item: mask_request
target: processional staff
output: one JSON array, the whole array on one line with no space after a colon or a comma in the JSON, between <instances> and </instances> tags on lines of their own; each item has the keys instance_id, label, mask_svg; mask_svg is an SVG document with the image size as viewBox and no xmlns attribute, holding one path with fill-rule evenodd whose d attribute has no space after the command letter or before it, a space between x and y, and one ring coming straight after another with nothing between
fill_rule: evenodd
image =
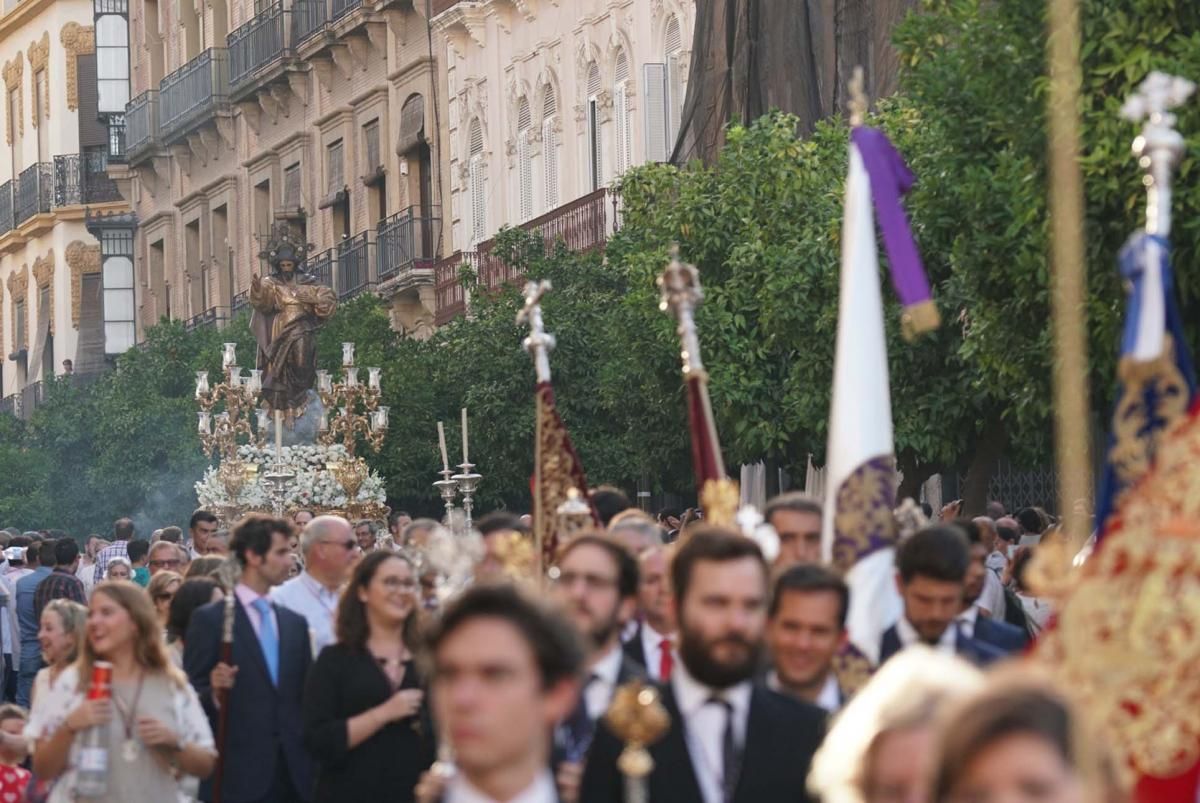
<instances>
[{"instance_id":1,"label":"processional staff","mask_svg":"<svg viewBox=\"0 0 1200 803\"><path fill-rule=\"evenodd\" d=\"M524 294L525 303L516 320L519 325L529 325L529 334L523 341L523 348L532 357L535 370L535 452L532 503L533 526L539 580L555 557L560 535L567 535L590 525L599 526L599 520L587 499L588 485L583 467L557 409L551 378L549 355L556 345L555 337L546 331L540 301L552 287L548 280L527 283Z\"/></svg>"},{"instance_id":2,"label":"processional staff","mask_svg":"<svg viewBox=\"0 0 1200 803\"><path fill-rule=\"evenodd\" d=\"M687 392L693 463L699 499L707 520L718 525L733 526L740 501L737 484L727 477L712 411L708 388L708 376L701 359L694 312L704 296L696 266L681 262L676 245L671 252L671 260L657 282L661 292L660 310L671 312L678 324L677 331L680 338L682 366Z\"/></svg>"},{"instance_id":3,"label":"processional staff","mask_svg":"<svg viewBox=\"0 0 1200 803\"><path fill-rule=\"evenodd\" d=\"M218 661L228 666L233 666L233 635L235 616L236 598L235 591L240 575L235 556L229 556L219 572L219 579L225 588L222 628L222 637ZM213 778L212 803L221 803L223 795L223 773L227 743L229 712L229 689L213 690L218 706L218 718L216 739L218 755Z\"/></svg>"}]
</instances>

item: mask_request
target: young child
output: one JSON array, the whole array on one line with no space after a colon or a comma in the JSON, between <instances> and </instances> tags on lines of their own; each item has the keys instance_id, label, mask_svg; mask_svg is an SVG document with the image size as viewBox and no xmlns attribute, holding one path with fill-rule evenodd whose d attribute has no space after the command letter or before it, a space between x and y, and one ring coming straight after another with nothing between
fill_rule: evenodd
<instances>
[{"instance_id":1,"label":"young child","mask_svg":"<svg viewBox=\"0 0 1200 803\"><path fill-rule=\"evenodd\" d=\"M27 743L23 735L27 719L26 710L14 704L2 704L0 708L0 801L24 801L27 788L31 778L31 773L18 765L27 757Z\"/></svg>"}]
</instances>

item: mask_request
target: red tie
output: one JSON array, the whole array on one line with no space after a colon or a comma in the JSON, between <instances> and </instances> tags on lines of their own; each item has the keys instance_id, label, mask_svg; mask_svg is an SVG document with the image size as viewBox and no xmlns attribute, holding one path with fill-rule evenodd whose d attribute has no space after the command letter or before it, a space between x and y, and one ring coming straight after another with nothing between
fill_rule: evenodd
<instances>
[{"instance_id":1,"label":"red tie","mask_svg":"<svg viewBox=\"0 0 1200 803\"><path fill-rule=\"evenodd\" d=\"M663 682L669 681L673 668L672 642L669 638L664 638L660 643L659 680Z\"/></svg>"}]
</instances>

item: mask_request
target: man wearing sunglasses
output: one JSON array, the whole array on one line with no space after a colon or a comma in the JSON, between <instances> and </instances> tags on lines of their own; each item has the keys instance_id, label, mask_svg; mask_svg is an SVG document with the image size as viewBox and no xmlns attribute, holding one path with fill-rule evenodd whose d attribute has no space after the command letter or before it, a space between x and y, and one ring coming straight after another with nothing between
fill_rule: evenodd
<instances>
[{"instance_id":1,"label":"man wearing sunglasses","mask_svg":"<svg viewBox=\"0 0 1200 803\"><path fill-rule=\"evenodd\" d=\"M304 571L271 590L271 597L274 602L303 616L308 623L315 655L334 640L334 622L340 591L359 555L359 549L352 526L347 520L338 516L319 516L306 525L300 536L300 548L305 564Z\"/></svg>"}]
</instances>

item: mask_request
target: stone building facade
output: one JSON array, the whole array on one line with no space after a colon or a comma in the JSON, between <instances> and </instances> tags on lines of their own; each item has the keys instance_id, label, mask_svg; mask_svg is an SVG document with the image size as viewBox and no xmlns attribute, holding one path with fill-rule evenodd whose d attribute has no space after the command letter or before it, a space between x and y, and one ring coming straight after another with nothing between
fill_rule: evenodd
<instances>
[{"instance_id":1,"label":"stone building facade","mask_svg":"<svg viewBox=\"0 0 1200 803\"><path fill-rule=\"evenodd\" d=\"M244 308L252 275L265 269L258 255L273 224L285 221L302 230L312 248L305 268L336 289L343 299L374 288L396 303L396 328L413 332L421 326L421 295L431 296L432 266L441 220L434 168L436 150L425 115L435 84L434 57L423 0L289 0L285 3L256 0L130 0L133 96L126 111L128 168L114 173L138 216L134 244L138 292L138 325L144 328L165 316L199 326L223 322Z\"/></svg>"},{"instance_id":2,"label":"stone building facade","mask_svg":"<svg viewBox=\"0 0 1200 803\"><path fill-rule=\"evenodd\" d=\"M3 118L4 152L0 165L0 410L27 413L40 396L42 379L67 371L96 371L103 366L105 352L116 353L133 344L129 327L121 323L127 315L128 294L120 291L124 283L116 264L110 269L108 306L102 297L101 245L89 230L89 222L120 215L128 209L106 172L109 158L121 158L120 128L110 131L98 113L98 59L94 24L96 8L90 0L9 0L0 12L0 65L4 90Z\"/></svg>"}]
</instances>

